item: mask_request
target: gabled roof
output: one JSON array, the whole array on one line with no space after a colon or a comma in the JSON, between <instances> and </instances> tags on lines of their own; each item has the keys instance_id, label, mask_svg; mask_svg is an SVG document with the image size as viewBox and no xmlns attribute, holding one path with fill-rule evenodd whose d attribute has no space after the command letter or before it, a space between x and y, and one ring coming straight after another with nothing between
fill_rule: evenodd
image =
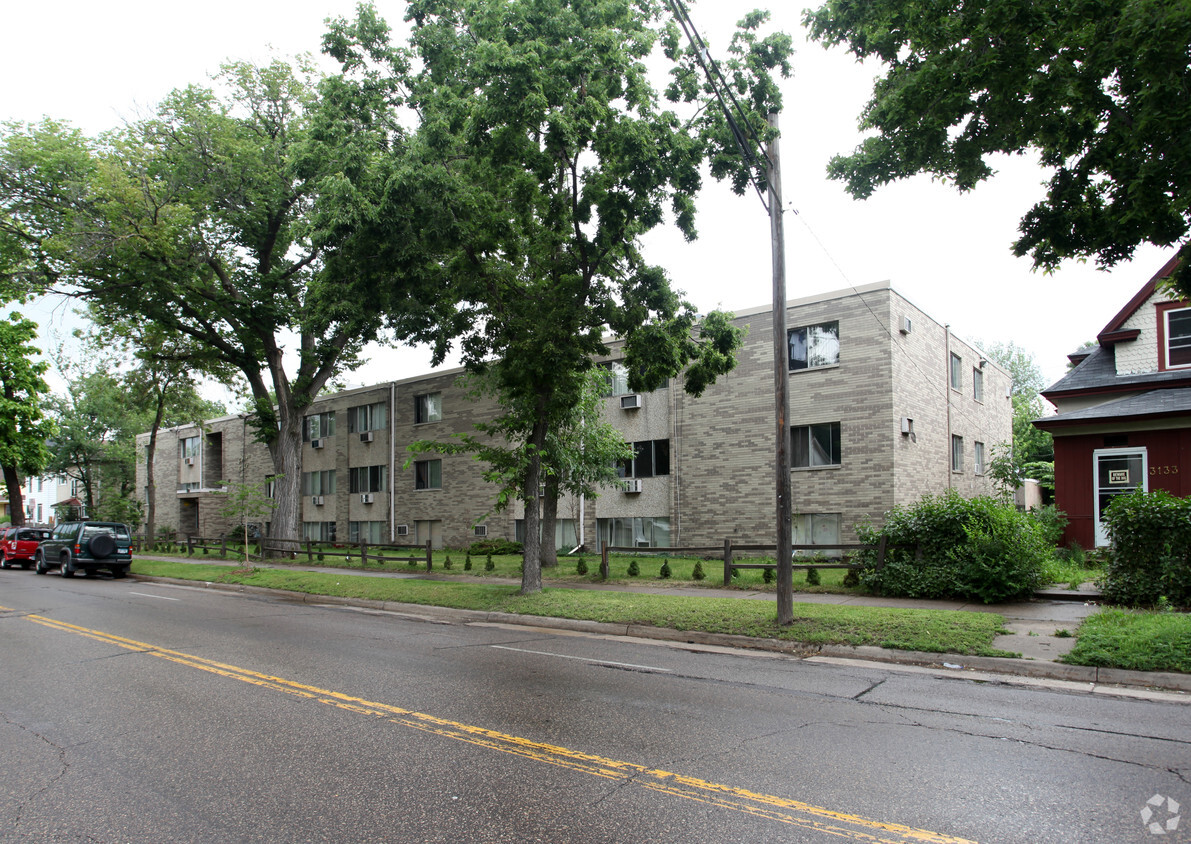
<instances>
[{"instance_id":1,"label":"gabled roof","mask_svg":"<svg viewBox=\"0 0 1191 844\"><path fill-rule=\"evenodd\" d=\"M1048 399L1074 394L1121 392L1135 392L1140 389L1180 386L1185 387L1191 386L1191 371L1184 369L1122 375L1116 374L1115 349L1111 343L1093 348L1075 367L1056 383L1042 391L1041 395Z\"/></svg>"},{"instance_id":2,"label":"gabled roof","mask_svg":"<svg viewBox=\"0 0 1191 844\"><path fill-rule=\"evenodd\" d=\"M1097 340L1102 344L1136 338L1136 332L1130 331L1122 331L1122 327L1135 312L1150 299L1162 281L1170 277L1179 261L1177 253L1146 283L1122 309L1097 335Z\"/></svg>"}]
</instances>

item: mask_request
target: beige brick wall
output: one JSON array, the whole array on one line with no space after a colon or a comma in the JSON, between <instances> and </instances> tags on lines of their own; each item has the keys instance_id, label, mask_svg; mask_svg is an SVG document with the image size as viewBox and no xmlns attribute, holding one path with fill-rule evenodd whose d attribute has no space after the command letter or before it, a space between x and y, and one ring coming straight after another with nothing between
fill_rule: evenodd
<instances>
[{"instance_id":1,"label":"beige brick wall","mask_svg":"<svg viewBox=\"0 0 1191 844\"><path fill-rule=\"evenodd\" d=\"M790 303L788 328L839 320L841 357L837 365L790 374L790 426L840 422L842 459L837 467L793 471L792 513L841 513L841 541L854 541L856 522L879 522L888 508L952 487L967 495L990 491L990 482L972 471L972 443L985 442L987 460L994 445L1011 437L1011 406L1005 397L1008 375L986 363L983 404L971 397L971 367L979 365L980 353L882 283ZM586 544L595 548L597 519L615 517L669 517L673 545L718 545L727 537L739 542L771 542L776 521L774 483L775 413L771 314L767 307L740 313L736 322L749 330L736 370L697 399L683 393L681 377L644 397L639 410L621 410L619 397L606 398L603 413L630 441L670 439L671 475L644 479L640 495L611 490L582 502L568 498L559 503L559 518L583 519ZM411 455L406 445L421 439L448 441L498 413L491 399L472 401L456 370L322 397L308 412L336 412L336 431L319 450L303 444L303 471L335 470L338 491L317 508L308 498L302 502L303 521L335 521L339 541L348 541L350 521L384 521L387 532L405 524L411 533L397 541L426 541L430 531L448 547L461 547L474 540L473 525L484 520L490 537L513 538L522 510L519 501L500 513L491 513L496 490L482 480L483 466L470 455ZM194 428L161 432L158 453L158 524L179 526L184 501L197 502L200 535L216 535L232 526L217 516L221 496L212 492L176 493L191 471L179 462L179 438ZM208 422L207 432L218 435L224 479L262 479L273 470L266 448L253 440L241 416ZM390 491L377 493L370 505L349 492L350 468L383 464L388 466ZM387 426L366 443L348 429L348 409L376 401L387 405ZM411 459L441 459L442 489L417 490ZM442 393L442 421L414 424L415 398L430 392ZM948 385L948 345L964 358L965 389L953 392ZM965 470L957 474L950 471L950 434L965 437ZM901 417L913 418L914 436L901 434ZM211 467L194 467L201 477L213 477ZM909 334L900 332L904 316L913 322Z\"/></svg>"}]
</instances>

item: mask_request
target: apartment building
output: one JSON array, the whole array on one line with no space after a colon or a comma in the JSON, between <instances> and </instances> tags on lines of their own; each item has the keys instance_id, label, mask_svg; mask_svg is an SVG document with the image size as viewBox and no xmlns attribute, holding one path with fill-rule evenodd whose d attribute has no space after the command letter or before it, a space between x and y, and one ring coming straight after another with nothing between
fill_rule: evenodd
<instances>
[{"instance_id":1,"label":"apartment building","mask_svg":"<svg viewBox=\"0 0 1191 844\"><path fill-rule=\"evenodd\" d=\"M857 523L879 523L888 509L949 488L969 496L993 491L986 469L993 446L1011 440L1010 376L890 287L884 282L789 302L787 315L791 405L790 416L795 543L854 542ZM607 544L652 547L769 541L775 519L774 388L771 308L737 313L736 323L748 330L735 370L696 399L684 393L681 376L649 394L630 393L616 344L602 364L612 368L614 387L604 401L604 415L634 446L634 458L621 466L622 484L591 499L563 498L554 542L559 548ZM302 506L303 536L316 541L431 543L436 547L462 547L479 536L523 538L521 505L492 514L494 490L482 480L483 467L467 455L410 454L406 446L421 439L444 440L498 414L494 403L472 400L455 370L322 396L310 407L303 429ZM254 442L245 416L231 416L160 432L156 464L158 523L189 535L216 536L234 528L224 516L220 481L264 482L272 469L265 447ZM144 464L139 466L138 485L145 488Z\"/></svg>"}]
</instances>

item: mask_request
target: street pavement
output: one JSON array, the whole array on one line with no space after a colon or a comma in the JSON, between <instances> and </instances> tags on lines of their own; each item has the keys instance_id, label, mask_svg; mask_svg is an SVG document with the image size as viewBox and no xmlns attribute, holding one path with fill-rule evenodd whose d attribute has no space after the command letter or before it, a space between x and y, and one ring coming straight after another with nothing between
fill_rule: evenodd
<instances>
[{"instance_id":1,"label":"street pavement","mask_svg":"<svg viewBox=\"0 0 1191 844\"><path fill-rule=\"evenodd\" d=\"M956 672L974 678L985 675L999 680L1014 676L1026 683L1045 682L1067 684L1072 688L1106 694L1146 694L1150 691L1172 692L1191 703L1191 675L1068 665L1058 661L1075 646L1075 634L1083 620L1100 609L1097 590L1086 584L1081 590L1042 589L1033 600L990 605L956 600L928 600L827 593L795 593L794 602L997 613L1004 618L1006 633L993 639L992 648L1021 654L1020 658L966 656L907 651L868 646L802 646L783 641L618 624L450 609L388 602L359 601L314 595L300 597L307 602L358 604L419 617L467 618L488 622L677 641L699 646L760 649L794 652L814 661L856 660L866 662L924 667L934 671ZM776 602L775 593L716 588L641 584L567 583L558 588L700 597L719 597ZM416 572L349 571L352 575L446 581L508 583L508 579ZM327 572L326 567L272 563L260 567ZM233 591L277 591L239 585L207 583L207 587ZM137 555L141 559L200 563L205 561ZM160 581L169 579L132 575L143 580ZM176 581L193 586L194 581Z\"/></svg>"}]
</instances>

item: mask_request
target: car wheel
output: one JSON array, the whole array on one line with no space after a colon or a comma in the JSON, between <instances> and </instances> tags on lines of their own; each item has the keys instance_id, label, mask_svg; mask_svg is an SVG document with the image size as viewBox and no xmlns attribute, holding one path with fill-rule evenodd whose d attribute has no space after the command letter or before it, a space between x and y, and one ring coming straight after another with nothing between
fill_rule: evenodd
<instances>
[{"instance_id":1,"label":"car wheel","mask_svg":"<svg viewBox=\"0 0 1191 844\"><path fill-rule=\"evenodd\" d=\"M5 552L0 552L0 569L6 569L10 568L10 562Z\"/></svg>"},{"instance_id":2,"label":"car wheel","mask_svg":"<svg viewBox=\"0 0 1191 844\"><path fill-rule=\"evenodd\" d=\"M128 571L126 568L115 568L111 570L113 578L118 579L124 578L127 575Z\"/></svg>"},{"instance_id":3,"label":"car wheel","mask_svg":"<svg viewBox=\"0 0 1191 844\"><path fill-rule=\"evenodd\" d=\"M63 556L61 559L60 572L59 572L62 577L73 577L74 573L74 569L71 564L69 556Z\"/></svg>"},{"instance_id":4,"label":"car wheel","mask_svg":"<svg viewBox=\"0 0 1191 844\"><path fill-rule=\"evenodd\" d=\"M43 575L47 573L47 569L45 564L44 555L38 550L35 560L35 572L40 575Z\"/></svg>"}]
</instances>

